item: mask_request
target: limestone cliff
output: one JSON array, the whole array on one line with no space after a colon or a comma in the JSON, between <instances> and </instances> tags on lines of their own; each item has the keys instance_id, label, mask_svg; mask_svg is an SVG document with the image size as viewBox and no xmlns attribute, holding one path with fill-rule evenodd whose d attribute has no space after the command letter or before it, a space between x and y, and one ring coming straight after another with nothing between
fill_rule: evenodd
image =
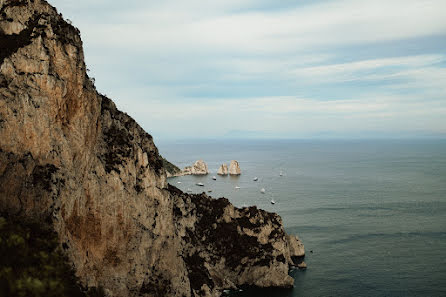
<instances>
[{"instance_id":1,"label":"limestone cliff","mask_svg":"<svg viewBox=\"0 0 446 297\"><path fill-rule=\"evenodd\" d=\"M63 20L62 16L44 0L0 0L0 211L11 215L38 218L51 222L83 285L88 286L103 287L107 296L218 296L222 289L244 285L289 287L294 282L287 272L299 243L296 238L286 236L279 216L253 208L237 209L225 199L212 199L204 195L188 195L167 184L165 167L152 138L128 115L119 111L111 100L98 93L86 73L82 44L78 30Z\"/></svg>"}]
</instances>

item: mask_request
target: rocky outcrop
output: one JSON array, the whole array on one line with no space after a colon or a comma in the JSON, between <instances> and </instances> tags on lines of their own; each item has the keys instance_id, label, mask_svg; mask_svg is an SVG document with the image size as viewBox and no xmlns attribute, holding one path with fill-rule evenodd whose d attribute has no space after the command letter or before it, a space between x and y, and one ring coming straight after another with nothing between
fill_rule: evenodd
<instances>
[{"instance_id":1,"label":"rocky outcrop","mask_svg":"<svg viewBox=\"0 0 446 297\"><path fill-rule=\"evenodd\" d=\"M181 174L181 169L175 165L164 158L162 156L163 166L164 167L166 174L166 175L169 179L169 177L178 176Z\"/></svg>"},{"instance_id":2,"label":"rocky outcrop","mask_svg":"<svg viewBox=\"0 0 446 297\"><path fill-rule=\"evenodd\" d=\"M188 166L183 169L180 175L207 175L209 172L207 164L202 160L197 160L192 166Z\"/></svg>"},{"instance_id":3,"label":"rocky outcrop","mask_svg":"<svg viewBox=\"0 0 446 297\"><path fill-rule=\"evenodd\" d=\"M222 164L219 168L217 172L218 175L228 175L228 168L227 164L223 163L225 164Z\"/></svg>"},{"instance_id":4,"label":"rocky outcrop","mask_svg":"<svg viewBox=\"0 0 446 297\"><path fill-rule=\"evenodd\" d=\"M240 175L241 173L241 171L238 161L234 160L233 159L230 163L229 170L229 174L232 175Z\"/></svg>"},{"instance_id":5,"label":"rocky outcrop","mask_svg":"<svg viewBox=\"0 0 446 297\"><path fill-rule=\"evenodd\" d=\"M151 137L128 115L119 111L110 99L97 93L92 81L86 73L82 44L78 30L63 20L54 7L42 0L0 1L0 211L11 216L30 217L47 221L52 225L83 286L102 287L108 296L218 296L221 289L245 285L291 287L293 279L288 276L288 266L293 264L291 247L297 245L296 238L287 238L279 216L253 208L237 209L225 199L212 199L204 195L188 195L168 185L162 159ZM207 172L207 166L200 165L195 172Z\"/></svg>"},{"instance_id":6,"label":"rocky outcrop","mask_svg":"<svg viewBox=\"0 0 446 297\"><path fill-rule=\"evenodd\" d=\"M213 199L204 194L194 195L185 194L173 186L169 186L169 190L175 198L174 209L177 228L184 240L184 252L183 257L185 261L197 269L188 271L192 289L198 296L200 291L205 292L238 287L244 285L263 287L293 287L293 279L288 275L289 265L294 263L292 259L295 255L290 250L289 246L299 246L300 244L297 237L290 237L285 233L280 216L252 207L239 209L235 207L225 198Z\"/></svg>"},{"instance_id":7,"label":"rocky outcrop","mask_svg":"<svg viewBox=\"0 0 446 297\"><path fill-rule=\"evenodd\" d=\"M291 257L295 259L295 263L298 258L301 258L305 256L305 251L303 243L301 241L298 236L294 235L286 235L287 242L288 240Z\"/></svg>"}]
</instances>

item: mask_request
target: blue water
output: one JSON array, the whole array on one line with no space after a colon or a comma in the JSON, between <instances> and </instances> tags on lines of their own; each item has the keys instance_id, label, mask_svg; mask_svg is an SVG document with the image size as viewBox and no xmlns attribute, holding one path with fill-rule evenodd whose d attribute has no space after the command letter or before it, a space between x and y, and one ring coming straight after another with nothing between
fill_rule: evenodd
<instances>
[{"instance_id":1,"label":"blue water","mask_svg":"<svg viewBox=\"0 0 446 297\"><path fill-rule=\"evenodd\" d=\"M189 187L193 192L212 191L211 196L218 197L224 196L237 206L255 205L266 210L280 213L288 233L298 234L304 243L307 251L305 260L308 266L307 271L292 271L291 275L295 278L295 287L290 290L270 289L242 291L237 296L446 296L446 140L372 140L350 141L226 141L174 142L158 143L160 154L181 167L192 164L198 158L206 161L212 173L207 176L188 176L169 179L170 183L186 191ZM231 159L239 160L242 171L241 177L217 177L217 181L211 180L221 162L229 163ZM196 182L204 182L204 187L195 186ZM260 193L261 188L267 189L265 194ZM275 206L270 203L271 199L276 201ZM260 180L253 182L254 175Z\"/></svg>"}]
</instances>

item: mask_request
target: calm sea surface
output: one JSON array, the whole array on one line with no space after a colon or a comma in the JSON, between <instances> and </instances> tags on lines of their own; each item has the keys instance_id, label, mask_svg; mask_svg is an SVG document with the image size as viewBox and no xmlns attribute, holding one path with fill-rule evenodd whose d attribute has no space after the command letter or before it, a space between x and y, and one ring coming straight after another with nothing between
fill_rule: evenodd
<instances>
[{"instance_id":1,"label":"calm sea surface","mask_svg":"<svg viewBox=\"0 0 446 297\"><path fill-rule=\"evenodd\" d=\"M185 191L189 188L195 193L212 190L211 197L225 196L236 206L252 205L281 214L287 232L299 235L305 245L307 254L305 260L308 266L307 271L292 271L291 275L295 278L295 287L291 290L261 290L239 292L237 296L446 296L446 141L441 140L282 141L230 141L170 142L158 143L160 153L181 168L199 159L205 160L211 172L208 176L187 176L169 179L170 183ZM221 177L216 174L219 164L233 159L238 160L242 170L241 177ZM195 186L197 182L205 183L204 187ZM261 188L267 189L265 194L260 193ZM260 179L256 182L252 181L255 176ZM271 199L276 201L275 206L270 203ZM213 175L217 176L217 181L212 180Z\"/></svg>"}]
</instances>

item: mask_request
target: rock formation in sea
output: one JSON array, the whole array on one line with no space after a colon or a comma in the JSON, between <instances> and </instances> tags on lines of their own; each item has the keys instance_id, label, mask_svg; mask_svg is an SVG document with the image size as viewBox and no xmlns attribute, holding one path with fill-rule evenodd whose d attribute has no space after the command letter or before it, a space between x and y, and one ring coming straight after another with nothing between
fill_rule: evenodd
<instances>
[{"instance_id":1,"label":"rock formation in sea","mask_svg":"<svg viewBox=\"0 0 446 297\"><path fill-rule=\"evenodd\" d=\"M232 175L240 175L241 173L241 171L238 161L234 160L233 159L230 163L229 170L229 174Z\"/></svg>"},{"instance_id":2,"label":"rock formation in sea","mask_svg":"<svg viewBox=\"0 0 446 297\"><path fill-rule=\"evenodd\" d=\"M228 168L227 164L223 163L225 164L222 164L219 168L217 172L218 175L228 175Z\"/></svg>"},{"instance_id":3,"label":"rock formation in sea","mask_svg":"<svg viewBox=\"0 0 446 297\"><path fill-rule=\"evenodd\" d=\"M189 166L185 167L179 175L205 175L209 173L207 164L202 160L198 160L191 166Z\"/></svg>"},{"instance_id":4,"label":"rock formation in sea","mask_svg":"<svg viewBox=\"0 0 446 297\"><path fill-rule=\"evenodd\" d=\"M56 9L43 0L0 1L0 212L16 217L43 220L49 223L57 234L60 245L68 256L83 287L102 287L107 296L219 296L223 289L239 287L243 285L291 287L294 281L288 274L289 266L297 264L292 260L302 254L298 238L286 235L280 216L253 207L238 209L223 198L213 199L204 194L196 195L185 194L167 183L165 167L151 136L146 132L128 115L118 110L110 99L96 91L93 81L87 74L79 31L63 19Z\"/></svg>"}]
</instances>

